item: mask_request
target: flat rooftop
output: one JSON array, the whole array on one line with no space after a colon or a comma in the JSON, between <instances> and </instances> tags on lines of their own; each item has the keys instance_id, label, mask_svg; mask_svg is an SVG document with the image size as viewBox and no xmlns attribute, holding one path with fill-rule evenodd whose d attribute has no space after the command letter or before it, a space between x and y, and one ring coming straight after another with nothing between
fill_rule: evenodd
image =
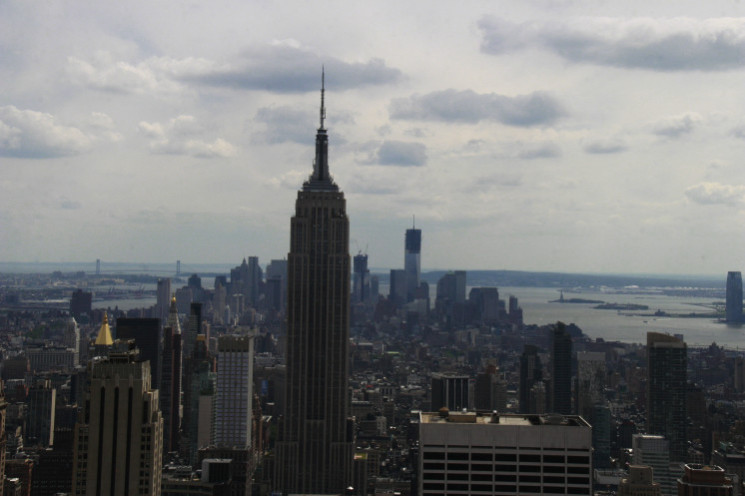
<instances>
[{"instance_id":1,"label":"flat rooftop","mask_svg":"<svg viewBox=\"0 0 745 496\"><path fill-rule=\"evenodd\" d=\"M427 424L445 423L464 424L493 424L509 426L533 426L550 425L576 427L590 427L589 423L580 416L572 415L546 414L505 414L481 412L420 412L420 422Z\"/></svg>"}]
</instances>

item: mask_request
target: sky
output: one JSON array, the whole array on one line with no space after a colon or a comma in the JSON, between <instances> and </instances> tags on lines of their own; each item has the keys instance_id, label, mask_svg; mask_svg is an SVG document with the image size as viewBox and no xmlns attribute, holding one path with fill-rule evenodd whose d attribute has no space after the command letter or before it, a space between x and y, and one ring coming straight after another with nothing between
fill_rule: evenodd
<instances>
[{"instance_id":1,"label":"sky","mask_svg":"<svg viewBox=\"0 0 745 496\"><path fill-rule=\"evenodd\" d=\"M325 68L330 171L347 198L352 253L366 252L371 267L403 267L404 231L414 223L422 230L422 269L497 269L595 273L717 274L745 268L745 1L576 0L310 2L302 1L4 1L0 9L0 262L79 262L84 261L222 263L257 254L262 264L286 256L296 193L312 170L315 133L319 123L321 69Z\"/></svg>"}]
</instances>

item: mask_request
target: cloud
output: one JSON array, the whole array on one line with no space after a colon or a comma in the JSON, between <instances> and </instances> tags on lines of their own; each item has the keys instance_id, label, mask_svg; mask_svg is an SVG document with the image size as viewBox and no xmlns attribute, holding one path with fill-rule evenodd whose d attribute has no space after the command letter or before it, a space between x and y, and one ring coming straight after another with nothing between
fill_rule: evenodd
<instances>
[{"instance_id":1,"label":"cloud","mask_svg":"<svg viewBox=\"0 0 745 496\"><path fill-rule=\"evenodd\" d=\"M495 121L506 125L526 127L551 124L564 115L562 107L554 97L546 93L538 92L510 97L493 93L487 94L478 94L471 90L459 91L452 89L421 95L414 95L408 98L394 99L390 106L391 117L395 119L403 119L475 123L485 120Z\"/></svg>"},{"instance_id":2,"label":"cloud","mask_svg":"<svg viewBox=\"0 0 745 496\"><path fill-rule=\"evenodd\" d=\"M732 129L731 134L737 138L745 140L745 124L736 127Z\"/></svg>"},{"instance_id":3,"label":"cloud","mask_svg":"<svg viewBox=\"0 0 745 496\"><path fill-rule=\"evenodd\" d=\"M551 158L560 157L562 154L561 148L557 144L550 142L543 143L536 143L522 146L522 147L517 153L517 158L528 159L532 159Z\"/></svg>"},{"instance_id":4,"label":"cloud","mask_svg":"<svg viewBox=\"0 0 745 496\"><path fill-rule=\"evenodd\" d=\"M427 160L426 148L424 144L412 142L406 142L390 140L383 142L377 150L375 162L381 165L404 166L422 166L426 164Z\"/></svg>"},{"instance_id":5,"label":"cloud","mask_svg":"<svg viewBox=\"0 0 745 496\"><path fill-rule=\"evenodd\" d=\"M742 203L745 198L745 186L734 186L717 183L705 182L688 188L684 194L693 202L704 205L716 205L718 204L732 206Z\"/></svg>"},{"instance_id":6,"label":"cloud","mask_svg":"<svg viewBox=\"0 0 745 496\"><path fill-rule=\"evenodd\" d=\"M12 106L2 106L0 110L0 156L5 156L23 158L48 158L75 155L82 153L90 149L96 137L85 132L79 128L60 124L56 120L51 114L30 110L22 110Z\"/></svg>"},{"instance_id":7,"label":"cloud","mask_svg":"<svg viewBox=\"0 0 745 496\"><path fill-rule=\"evenodd\" d=\"M518 24L500 18L484 17L478 23L482 36L481 50L485 53L497 55L532 46L540 46L572 62L661 71L685 71L690 70L717 71L743 68L745 57L745 18L694 19L690 18L657 19L647 18L579 18L565 22L537 23L533 22Z\"/></svg>"},{"instance_id":8,"label":"cloud","mask_svg":"<svg viewBox=\"0 0 745 496\"><path fill-rule=\"evenodd\" d=\"M266 107L258 109L255 116L255 120L265 125L266 130L258 136L264 141L268 143L275 144L289 142L308 144L313 141L312 131L314 124L314 119L318 118L317 114L302 110L289 106L283 106L281 107Z\"/></svg>"},{"instance_id":9,"label":"cloud","mask_svg":"<svg viewBox=\"0 0 745 496\"><path fill-rule=\"evenodd\" d=\"M294 41L275 43L246 51L237 62L219 67L204 68L198 72L190 74L186 73L179 75L178 79L210 86L267 91L275 93L298 93L319 90L321 84L319 70L325 66L327 87L336 91L368 86L394 83L402 79L402 71L387 66L383 60L374 58L364 62L347 62L336 58L320 55L300 46Z\"/></svg>"},{"instance_id":10,"label":"cloud","mask_svg":"<svg viewBox=\"0 0 745 496\"><path fill-rule=\"evenodd\" d=\"M212 141L206 141L200 138L203 130L194 117L187 115L182 115L172 119L166 124L157 123L139 122L139 131L150 139L150 149L155 153L182 155L187 155L199 158L224 158L234 156L236 152L236 148L224 139L218 138Z\"/></svg>"},{"instance_id":11,"label":"cloud","mask_svg":"<svg viewBox=\"0 0 745 496\"><path fill-rule=\"evenodd\" d=\"M702 119L700 115L695 113L689 113L678 116L671 117L660 122L655 125L653 130L654 134L671 138L678 138L684 135L691 133L695 127Z\"/></svg>"},{"instance_id":12,"label":"cloud","mask_svg":"<svg viewBox=\"0 0 745 496\"><path fill-rule=\"evenodd\" d=\"M628 146L625 141L617 138L613 138L609 139L600 139L589 142L583 148L586 153L593 154L609 154L622 153L628 150Z\"/></svg>"}]
</instances>

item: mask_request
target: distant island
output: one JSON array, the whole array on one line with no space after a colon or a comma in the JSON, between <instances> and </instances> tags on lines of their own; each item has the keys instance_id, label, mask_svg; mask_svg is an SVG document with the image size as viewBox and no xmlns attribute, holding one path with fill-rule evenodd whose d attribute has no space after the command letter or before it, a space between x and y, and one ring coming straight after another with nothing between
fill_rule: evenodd
<instances>
[{"instance_id":1,"label":"distant island","mask_svg":"<svg viewBox=\"0 0 745 496\"><path fill-rule=\"evenodd\" d=\"M551 303L556 303L579 304L604 304L605 302L601 300L597 300L578 298L570 298L566 299L562 296L560 299L548 301ZM594 307L597 308L599 307Z\"/></svg>"},{"instance_id":2,"label":"distant island","mask_svg":"<svg viewBox=\"0 0 745 496\"><path fill-rule=\"evenodd\" d=\"M625 311L642 310L648 310L650 306L646 305L626 303L603 303L594 307L595 309L610 310L621 310Z\"/></svg>"}]
</instances>

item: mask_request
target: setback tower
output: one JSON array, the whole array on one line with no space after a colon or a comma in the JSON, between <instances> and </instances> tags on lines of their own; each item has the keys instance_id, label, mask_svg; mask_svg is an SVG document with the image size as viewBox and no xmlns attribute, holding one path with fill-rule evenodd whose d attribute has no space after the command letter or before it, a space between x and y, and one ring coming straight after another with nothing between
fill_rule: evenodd
<instances>
[{"instance_id":1,"label":"setback tower","mask_svg":"<svg viewBox=\"0 0 745 496\"><path fill-rule=\"evenodd\" d=\"M274 491L309 494L342 494L351 483L353 452L351 421L348 417L348 356L350 288L349 224L345 209L345 197L329 175L328 156L328 138L325 126L324 88L322 83L320 121L316 136L316 149L313 172L298 193L295 214L291 220L291 236L288 263L286 410L279 429Z\"/></svg>"}]
</instances>

